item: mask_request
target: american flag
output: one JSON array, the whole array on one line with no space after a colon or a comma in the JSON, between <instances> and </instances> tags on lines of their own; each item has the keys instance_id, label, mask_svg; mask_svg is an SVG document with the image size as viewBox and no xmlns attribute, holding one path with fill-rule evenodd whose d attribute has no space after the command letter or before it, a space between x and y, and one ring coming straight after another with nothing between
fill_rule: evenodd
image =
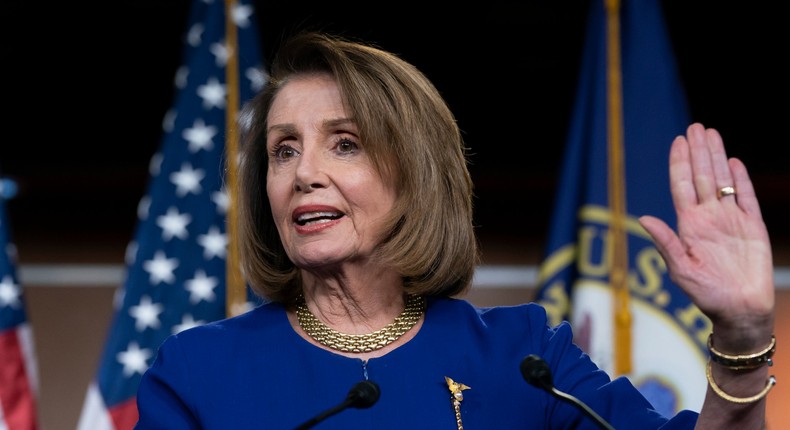
<instances>
[{"instance_id":1,"label":"american flag","mask_svg":"<svg viewBox=\"0 0 790 430\"><path fill-rule=\"evenodd\" d=\"M225 317L226 261L228 241L225 222L229 199L224 189L226 113L229 87L226 83L226 69L233 46L226 43L225 3L221 0L193 0L184 40L183 63L176 73L174 103L163 122L164 132L161 147L149 163L150 179L148 190L138 205L138 226L126 254L127 272L125 282L116 295L114 316L96 374L88 388L77 429L92 430L130 430L137 421L136 392L141 377L153 361L159 345L167 336L188 328ZM231 4L231 16L237 27L239 104L249 100L266 82L254 9L250 0L242 0Z\"/></svg>"},{"instance_id":2,"label":"american flag","mask_svg":"<svg viewBox=\"0 0 790 430\"><path fill-rule=\"evenodd\" d=\"M4 180L0 182L0 430L35 430L37 426L37 368L33 342L32 330L27 320L22 287L19 283L16 272L16 251L11 236L11 231L5 206L5 198L11 194L3 191L11 182Z\"/></svg>"}]
</instances>

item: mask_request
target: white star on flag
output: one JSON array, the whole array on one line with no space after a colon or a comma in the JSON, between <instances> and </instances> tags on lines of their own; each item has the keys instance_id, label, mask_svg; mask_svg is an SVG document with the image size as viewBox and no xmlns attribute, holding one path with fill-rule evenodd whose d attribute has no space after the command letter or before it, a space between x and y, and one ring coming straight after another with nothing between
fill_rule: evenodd
<instances>
[{"instance_id":1,"label":"white star on flag","mask_svg":"<svg viewBox=\"0 0 790 430\"><path fill-rule=\"evenodd\" d=\"M180 171L174 172L171 174L170 178L174 185L176 185L176 196L183 197L190 193L197 194L202 193L202 188L199 182L205 177L205 173L199 169L195 169L188 163L184 163Z\"/></svg>"},{"instance_id":2,"label":"white star on flag","mask_svg":"<svg viewBox=\"0 0 790 430\"><path fill-rule=\"evenodd\" d=\"M13 278L9 275L5 275L0 283L0 306L5 306L17 308L21 305L20 298L21 292L19 286L15 284Z\"/></svg>"},{"instance_id":3,"label":"white star on flag","mask_svg":"<svg viewBox=\"0 0 790 430\"><path fill-rule=\"evenodd\" d=\"M197 269L193 278L186 281L185 286L186 290L190 292L190 303L194 304L198 303L202 300L209 302L213 302L216 298L214 290L219 284L219 280L215 277L208 277L205 271L201 269Z\"/></svg>"},{"instance_id":4,"label":"white star on flag","mask_svg":"<svg viewBox=\"0 0 790 430\"><path fill-rule=\"evenodd\" d=\"M149 349L141 349L138 343L134 341L129 343L127 350L118 353L117 359L123 366L123 376L128 377L134 374L138 374L142 375L149 366L147 360L153 356L153 352Z\"/></svg>"},{"instance_id":5,"label":"white star on flag","mask_svg":"<svg viewBox=\"0 0 790 430\"><path fill-rule=\"evenodd\" d=\"M211 195L211 200L216 204L218 213L226 214L230 203L228 193L223 190L221 191L213 192Z\"/></svg>"},{"instance_id":6,"label":"white star on flag","mask_svg":"<svg viewBox=\"0 0 790 430\"><path fill-rule=\"evenodd\" d=\"M216 78L213 77L208 80L206 84L198 87L197 93L203 100L203 105L204 109L209 110L213 108L224 108L225 104L226 90L225 85L221 84Z\"/></svg>"},{"instance_id":7,"label":"white star on flag","mask_svg":"<svg viewBox=\"0 0 790 430\"><path fill-rule=\"evenodd\" d=\"M214 146L213 139L218 133L217 127L213 126L207 126L202 119L196 119L191 128L185 129L182 135L189 143L188 149L192 153L196 153L200 150L211 150Z\"/></svg>"},{"instance_id":8,"label":"white star on flag","mask_svg":"<svg viewBox=\"0 0 790 430\"><path fill-rule=\"evenodd\" d=\"M187 227L193 217L188 213L179 213L178 208L173 206L168 209L167 214L157 217L157 225L162 228L162 236L163 240L168 241L175 237L183 240L189 237Z\"/></svg>"},{"instance_id":9,"label":"white star on flag","mask_svg":"<svg viewBox=\"0 0 790 430\"><path fill-rule=\"evenodd\" d=\"M172 333L175 334L180 333L180 332L190 328L205 324L207 322L200 320L194 320L193 316L189 314L185 314L182 319L181 323L173 326Z\"/></svg>"},{"instance_id":10,"label":"white star on flag","mask_svg":"<svg viewBox=\"0 0 790 430\"><path fill-rule=\"evenodd\" d=\"M143 296L137 306L130 306L129 313L135 320L135 327L138 332L141 332L147 328L158 329L161 325L159 316L164 310L164 306L161 304L153 303L149 296Z\"/></svg>"},{"instance_id":11,"label":"white star on flag","mask_svg":"<svg viewBox=\"0 0 790 430\"><path fill-rule=\"evenodd\" d=\"M226 235L221 232L218 227L212 226L207 234L198 236L197 242L204 248L204 258L208 260L214 257L224 258L226 254L227 243L228 243Z\"/></svg>"},{"instance_id":12,"label":"white star on flag","mask_svg":"<svg viewBox=\"0 0 790 430\"><path fill-rule=\"evenodd\" d=\"M152 260L144 261L143 266L144 270L148 272L150 276L150 281L151 285L156 285L162 282L172 284L175 280L174 270L178 265L178 259L168 259L163 251L157 251Z\"/></svg>"},{"instance_id":13,"label":"white star on flag","mask_svg":"<svg viewBox=\"0 0 790 430\"><path fill-rule=\"evenodd\" d=\"M216 43L211 45L210 51L215 57L216 65L219 67L224 67L227 63L230 53L229 49L227 47L224 43Z\"/></svg>"},{"instance_id":14,"label":"white star on flag","mask_svg":"<svg viewBox=\"0 0 790 430\"><path fill-rule=\"evenodd\" d=\"M232 9L231 14L233 22L240 28L247 28L250 24L250 20L252 16L254 10L251 6L242 4L236 3Z\"/></svg>"}]
</instances>

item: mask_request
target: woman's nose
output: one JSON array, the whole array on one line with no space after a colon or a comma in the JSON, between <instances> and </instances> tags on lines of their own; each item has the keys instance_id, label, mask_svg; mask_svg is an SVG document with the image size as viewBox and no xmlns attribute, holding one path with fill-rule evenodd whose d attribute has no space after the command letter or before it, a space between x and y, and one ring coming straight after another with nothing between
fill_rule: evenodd
<instances>
[{"instance_id":1,"label":"woman's nose","mask_svg":"<svg viewBox=\"0 0 790 430\"><path fill-rule=\"evenodd\" d=\"M294 190L308 193L325 186L325 180L322 179L323 175L322 165L320 157L315 151L305 150L299 156L295 173Z\"/></svg>"}]
</instances>

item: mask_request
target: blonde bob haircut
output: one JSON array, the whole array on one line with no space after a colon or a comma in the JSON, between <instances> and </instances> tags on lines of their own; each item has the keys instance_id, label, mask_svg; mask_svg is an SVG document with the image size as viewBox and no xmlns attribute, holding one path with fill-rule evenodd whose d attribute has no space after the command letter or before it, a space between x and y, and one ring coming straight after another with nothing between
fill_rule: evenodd
<instances>
[{"instance_id":1,"label":"blonde bob haircut","mask_svg":"<svg viewBox=\"0 0 790 430\"><path fill-rule=\"evenodd\" d=\"M268 158L266 146L267 116L274 99L292 77L326 73L336 81L347 110L358 127L361 144L382 179L395 184L397 196L394 208L385 223L387 233L374 258L400 271L405 292L430 296L453 296L464 292L470 286L479 255L472 219L473 186L467 166L466 149L454 116L436 88L418 69L395 55L368 44L323 33L303 32L292 37L284 43L273 60L267 85L244 109L239 177L239 250L245 279L256 294L270 301L291 302L301 293L301 272L287 257L276 227L266 193Z\"/></svg>"}]
</instances>

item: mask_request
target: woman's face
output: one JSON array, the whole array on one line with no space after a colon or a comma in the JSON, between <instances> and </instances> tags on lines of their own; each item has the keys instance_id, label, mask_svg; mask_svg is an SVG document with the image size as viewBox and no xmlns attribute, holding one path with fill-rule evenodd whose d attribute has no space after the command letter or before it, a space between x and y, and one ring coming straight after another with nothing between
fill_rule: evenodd
<instances>
[{"instance_id":1,"label":"woman's face","mask_svg":"<svg viewBox=\"0 0 790 430\"><path fill-rule=\"evenodd\" d=\"M375 170L360 139L356 125L344 108L337 85L329 75L300 76L290 81L279 91L268 114L267 145L268 158L267 192L275 222L287 254L298 268L318 268L344 263L363 262L383 239L383 220L394 205L396 193L393 185L385 183Z\"/></svg>"}]
</instances>

